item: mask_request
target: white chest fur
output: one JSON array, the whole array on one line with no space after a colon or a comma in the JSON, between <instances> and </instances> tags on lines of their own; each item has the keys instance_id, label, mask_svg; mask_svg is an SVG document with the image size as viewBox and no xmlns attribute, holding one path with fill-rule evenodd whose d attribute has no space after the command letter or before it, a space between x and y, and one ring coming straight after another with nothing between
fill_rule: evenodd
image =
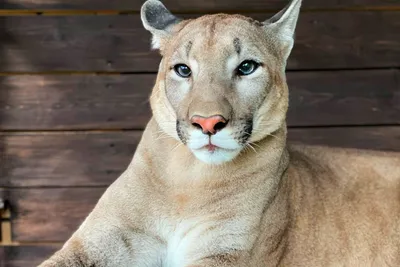
<instances>
[{"instance_id":1,"label":"white chest fur","mask_svg":"<svg viewBox=\"0 0 400 267\"><path fill-rule=\"evenodd\" d=\"M224 254L234 250L247 250L252 246L254 239L251 233L252 226L251 221L242 216L241 218L229 218L212 220L211 218L197 218L185 219L177 223L174 228L166 224L160 225L161 235L166 237L167 242L163 257L163 267L183 267L199 261L203 258L213 255Z\"/></svg>"}]
</instances>

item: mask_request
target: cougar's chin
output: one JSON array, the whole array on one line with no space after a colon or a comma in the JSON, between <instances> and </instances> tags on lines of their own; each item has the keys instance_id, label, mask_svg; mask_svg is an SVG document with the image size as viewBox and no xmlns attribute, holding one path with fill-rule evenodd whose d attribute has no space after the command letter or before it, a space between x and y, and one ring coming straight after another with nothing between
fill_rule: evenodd
<instances>
[{"instance_id":1,"label":"cougar's chin","mask_svg":"<svg viewBox=\"0 0 400 267\"><path fill-rule=\"evenodd\" d=\"M212 147L206 146L206 147L199 149L195 150L191 150L192 152L196 157L196 158L205 163L215 165L219 165L228 162L232 160L240 153L241 149L231 150L226 149L218 147Z\"/></svg>"},{"instance_id":2,"label":"cougar's chin","mask_svg":"<svg viewBox=\"0 0 400 267\"><path fill-rule=\"evenodd\" d=\"M188 147L196 157L198 159L208 164L212 164L217 165L233 160L239 154L243 147L233 138L231 132L227 130L223 130L214 135L211 136L203 134L201 131L196 130L191 133L187 143Z\"/></svg>"}]
</instances>

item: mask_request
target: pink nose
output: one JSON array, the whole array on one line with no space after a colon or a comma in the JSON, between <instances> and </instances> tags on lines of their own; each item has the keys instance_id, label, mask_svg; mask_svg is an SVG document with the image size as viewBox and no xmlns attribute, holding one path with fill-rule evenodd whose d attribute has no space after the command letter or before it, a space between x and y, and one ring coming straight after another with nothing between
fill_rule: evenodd
<instances>
[{"instance_id":1,"label":"pink nose","mask_svg":"<svg viewBox=\"0 0 400 267\"><path fill-rule=\"evenodd\" d=\"M221 130L226 126L227 122L227 121L223 116L219 115L212 116L207 118L195 115L191 119L191 121L192 125L198 128L201 128L204 134L214 135L217 131Z\"/></svg>"}]
</instances>

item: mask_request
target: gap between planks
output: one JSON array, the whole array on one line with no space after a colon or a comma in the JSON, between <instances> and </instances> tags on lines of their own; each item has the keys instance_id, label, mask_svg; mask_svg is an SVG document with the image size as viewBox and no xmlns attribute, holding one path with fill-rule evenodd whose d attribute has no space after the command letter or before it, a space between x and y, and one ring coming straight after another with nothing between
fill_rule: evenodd
<instances>
[{"instance_id":1,"label":"gap between planks","mask_svg":"<svg viewBox=\"0 0 400 267\"><path fill-rule=\"evenodd\" d=\"M71 76L88 75L102 75L106 76L119 75L155 75L159 72L155 71L79 71L67 70L65 71L51 71L29 72L0 72L0 77L9 76L27 76L50 75ZM355 68L336 68L328 69L323 68L313 69L287 69L286 72L319 72L352 71L365 71L388 70L400 70L400 66L390 66L388 67L377 67Z\"/></svg>"},{"instance_id":2,"label":"gap between planks","mask_svg":"<svg viewBox=\"0 0 400 267\"><path fill-rule=\"evenodd\" d=\"M108 76L115 75L136 75L147 74L151 74L153 75L158 73L154 71L140 72L141 71L135 72L123 71L125 72L118 71L112 72L114 71L43 71L41 72L0 72L0 76L27 76L48 75L58 75L63 76L63 75L67 76L80 75L106 75L104 76L110 75Z\"/></svg>"},{"instance_id":3,"label":"gap between planks","mask_svg":"<svg viewBox=\"0 0 400 267\"><path fill-rule=\"evenodd\" d=\"M28 242L22 241L15 241L9 244L4 245L0 245L0 247L5 246L9 247L24 246L49 246L58 245L62 246L65 242L56 241L52 242L51 241L41 242L32 242L26 241Z\"/></svg>"},{"instance_id":4,"label":"gap between planks","mask_svg":"<svg viewBox=\"0 0 400 267\"><path fill-rule=\"evenodd\" d=\"M31 130L27 129L11 130L0 130L0 136L8 136L12 135L16 136L21 135L21 136L28 135L70 135L93 134L117 133L136 132L143 132L145 128L121 128L117 129L82 129L84 130L76 129L45 129ZM344 125L329 125L295 126L288 126L287 129L324 129L347 128L373 128L396 127L400 127L400 124L361 124L363 125L355 124L348 124Z\"/></svg>"},{"instance_id":5,"label":"gap between planks","mask_svg":"<svg viewBox=\"0 0 400 267\"><path fill-rule=\"evenodd\" d=\"M0 16L69 16L102 15L136 15L140 14L140 10L61 10L53 9L55 10L37 9L20 9L22 10L14 9L0 9ZM338 8L329 8L325 9L321 8L304 8L302 12L312 13L319 12L344 12L349 11L353 12L376 11L400 11L400 5L398 6L362 6L358 7ZM237 13L245 14L250 13L254 14L257 13L271 13L279 11L281 9L266 9L264 10L205 10L204 12L209 13L217 13L222 12L230 14ZM173 10L172 8L172 12L176 14L201 14L202 12L197 10Z\"/></svg>"}]
</instances>

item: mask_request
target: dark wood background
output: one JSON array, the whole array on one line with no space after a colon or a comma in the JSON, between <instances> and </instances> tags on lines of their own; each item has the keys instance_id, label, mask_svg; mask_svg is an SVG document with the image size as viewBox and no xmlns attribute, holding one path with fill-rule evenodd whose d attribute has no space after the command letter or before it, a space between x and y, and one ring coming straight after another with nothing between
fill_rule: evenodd
<instances>
[{"instance_id":1,"label":"dark wood background","mask_svg":"<svg viewBox=\"0 0 400 267\"><path fill-rule=\"evenodd\" d=\"M149 117L148 97L154 81L159 56L150 50L150 36L141 26L139 10L143 0L2 0L0 7L0 198L5 199L11 209L12 243L0 247L0 267L34 266L59 248L88 214L106 187L119 176L131 159L143 129ZM396 0L304 0L296 38L296 45L288 64L288 77L290 88L289 136L291 141L335 146L400 151L400 2ZM264 20L288 2L283 0L218 0L208 1L186 0L165 0L164 4L184 18L217 12L240 13Z\"/></svg>"}]
</instances>

